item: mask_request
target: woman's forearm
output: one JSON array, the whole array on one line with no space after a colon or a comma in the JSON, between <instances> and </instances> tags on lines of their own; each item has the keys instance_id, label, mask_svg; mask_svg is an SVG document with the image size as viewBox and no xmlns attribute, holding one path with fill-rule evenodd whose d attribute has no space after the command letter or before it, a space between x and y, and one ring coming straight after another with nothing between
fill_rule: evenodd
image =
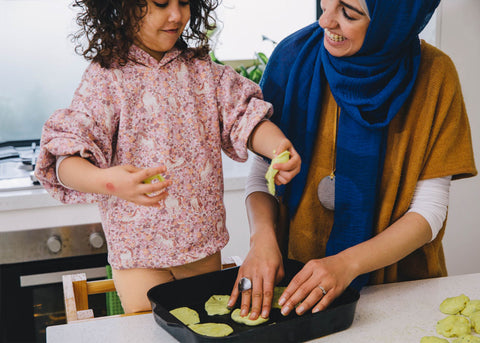
<instances>
[{"instance_id":1,"label":"woman's forearm","mask_svg":"<svg viewBox=\"0 0 480 343\"><path fill-rule=\"evenodd\" d=\"M367 241L363 242L338 254L345 259L346 265L351 267L352 277L371 272L395 263L417 249L429 242L432 236L432 232L428 223L423 216L414 212L407 213L385 230Z\"/></svg>"},{"instance_id":2,"label":"woman's forearm","mask_svg":"<svg viewBox=\"0 0 480 343\"><path fill-rule=\"evenodd\" d=\"M58 176L62 183L63 184L68 187L75 190L86 193L94 193L107 194L106 184L102 175L102 169L95 166L87 160L78 156L72 156L64 159L60 164L58 168Z\"/></svg>"},{"instance_id":3,"label":"woman's forearm","mask_svg":"<svg viewBox=\"0 0 480 343\"><path fill-rule=\"evenodd\" d=\"M247 213L250 229L250 242L251 246L255 244L256 241L271 242L276 242L275 225L277 219L278 209L278 203L276 199L268 193L260 192L253 192L247 197L246 202Z\"/></svg>"}]
</instances>

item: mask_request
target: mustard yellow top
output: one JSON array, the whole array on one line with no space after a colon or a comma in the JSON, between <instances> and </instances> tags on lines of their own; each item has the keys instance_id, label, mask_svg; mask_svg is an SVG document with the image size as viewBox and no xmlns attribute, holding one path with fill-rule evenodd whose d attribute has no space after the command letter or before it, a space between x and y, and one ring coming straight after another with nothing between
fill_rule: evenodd
<instances>
[{"instance_id":1,"label":"mustard yellow top","mask_svg":"<svg viewBox=\"0 0 480 343\"><path fill-rule=\"evenodd\" d=\"M419 180L453 175L453 180L473 176L477 174L475 165L469 124L457 72L453 63L447 55L429 44L422 42L422 58L417 80L410 99L392 121L389 127L387 148L379 196L379 205L373 234L378 234L407 212L412 199L416 185ZM326 244L333 224L333 211L326 210L320 203L317 196L317 186L321 179L330 174L332 170L335 116L337 105L329 89L325 91L315 148L305 189L298 209L288 228L280 228L279 236L289 240L281 242L282 247L288 250L288 257L304 262L312 259L324 257ZM436 239L422 247L395 264L371 273L370 283L375 284L433 277L446 276L447 273L441 240L444 234L445 224ZM281 218L285 218L286 208L281 208Z\"/></svg>"}]
</instances>

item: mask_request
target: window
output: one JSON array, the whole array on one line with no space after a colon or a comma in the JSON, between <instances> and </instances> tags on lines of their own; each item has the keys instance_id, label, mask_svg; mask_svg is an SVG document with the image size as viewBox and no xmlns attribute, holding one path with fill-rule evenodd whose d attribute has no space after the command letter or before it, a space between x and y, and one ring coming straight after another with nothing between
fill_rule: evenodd
<instances>
[{"instance_id":1,"label":"window","mask_svg":"<svg viewBox=\"0 0 480 343\"><path fill-rule=\"evenodd\" d=\"M274 46L270 40L278 42L288 35L305 26L312 23L316 20L316 1L308 0L223 0L216 12L217 16L218 34L214 36L218 41L213 46L216 56L221 60L253 59L255 52L262 52L269 56L273 50Z\"/></svg>"},{"instance_id":2,"label":"window","mask_svg":"<svg viewBox=\"0 0 480 343\"><path fill-rule=\"evenodd\" d=\"M0 0L0 45L2 49L0 56L0 142L4 141L36 139L40 138L42 125L51 113L57 109L68 106L87 63L79 56L75 54L73 45L68 38L68 34L74 31L73 11L68 7L66 1L54 0Z\"/></svg>"}]
</instances>

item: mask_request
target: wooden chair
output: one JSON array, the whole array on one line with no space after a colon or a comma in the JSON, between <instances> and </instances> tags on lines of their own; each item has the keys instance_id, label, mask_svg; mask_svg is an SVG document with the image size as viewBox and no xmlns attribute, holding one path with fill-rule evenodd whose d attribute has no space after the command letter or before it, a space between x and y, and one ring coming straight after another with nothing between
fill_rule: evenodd
<instances>
[{"instance_id":1,"label":"wooden chair","mask_svg":"<svg viewBox=\"0 0 480 343\"><path fill-rule=\"evenodd\" d=\"M66 317L67 324L79 320L87 320L94 319L94 314L92 309L89 309L88 300L88 295L97 294L116 291L115 286L112 279L93 281L87 281L85 273L80 273L76 274L62 275L63 288ZM222 268L223 269L229 268L241 265L242 261L238 256L232 256L223 261ZM146 311L137 313L114 315L117 316L124 316L148 313L152 311Z\"/></svg>"}]
</instances>

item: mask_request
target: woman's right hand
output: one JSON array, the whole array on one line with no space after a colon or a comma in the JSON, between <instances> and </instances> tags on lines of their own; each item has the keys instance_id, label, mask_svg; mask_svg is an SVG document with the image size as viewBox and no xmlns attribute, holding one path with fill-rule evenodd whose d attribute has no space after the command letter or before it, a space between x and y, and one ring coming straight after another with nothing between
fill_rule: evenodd
<instances>
[{"instance_id":1,"label":"woman's right hand","mask_svg":"<svg viewBox=\"0 0 480 343\"><path fill-rule=\"evenodd\" d=\"M125 200L132 202L138 205L149 206L160 206L159 202L163 200L168 196L167 187L171 185L172 181L168 180L145 184L143 181L150 177L154 176L158 174L163 174L166 170L165 166L142 169L131 165L121 165L118 166L102 169L105 191L106 194L113 195Z\"/></svg>"},{"instance_id":2,"label":"woman's right hand","mask_svg":"<svg viewBox=\"0 0 480 343\"><path fill-rule=\"evenodd\" d=\"M263 318L268 318L272 306L273 292L275 285L283 279L284 275L282 256L277 244L276 239L271 240L271 237L257 237L253 237L251 247L244 261L239 269L237 276L228 304L229 308L234 306L240 294L238 287L238 283L242 277L248 277L252 282L252 289L242 292L241 297L241 316L246 316L251 308L251 313L249 318L253 320L258 318L260 314Z\"/></svg>"}]
</instances>

